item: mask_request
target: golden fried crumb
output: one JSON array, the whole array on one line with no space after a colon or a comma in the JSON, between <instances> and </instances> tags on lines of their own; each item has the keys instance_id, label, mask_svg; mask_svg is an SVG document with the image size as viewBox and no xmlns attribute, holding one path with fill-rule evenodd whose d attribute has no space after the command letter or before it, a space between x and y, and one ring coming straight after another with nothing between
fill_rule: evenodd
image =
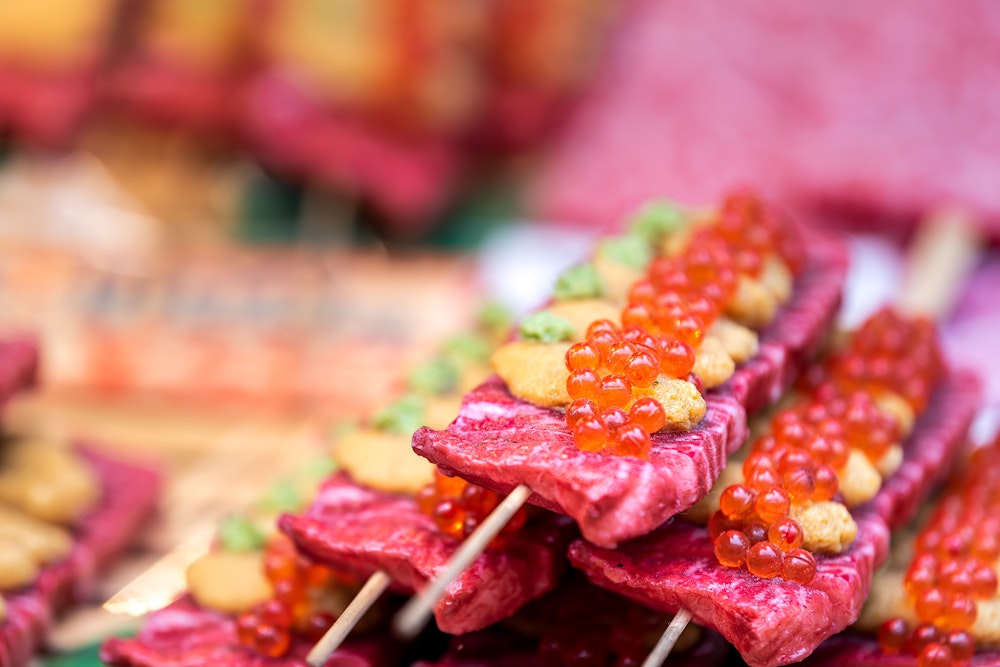
<instances>
[{"instance_id":1,"label":"golden fried crumb","mask_svg":"<svg viewBox=\"0 0 1000 667\"><path fill-rule=\"evenodd\" d=\"M742 461L729 460L710 491L693 506L682 514L684 518L690 521L701 524L707 523L712 514L719 509L719 499L723 490L731 485L743 483Z\"/></svg>"},{"instance_id":2,"label":"golden fried crumb","mask_svg":"<svg viewBox=\"0 0 1000 667\"><path fill-rule=\"evenodd\" d=\"M900 434L903 439L911 432L915 418L915 414L911 406L900 395L893 392L886 392L879 395L876 399L876 405L882 413L892 417L900 427Z\"/></svg>"},{"instance_id":3,"label":"golden fried crumb","mask_svg":"<svg viewBox=\"0 0 1000 667\"><path fill-rule=\"evenodd\" d=\"M6 619L7 613L7 609L5 600L2 594L0 594L0 624Z\"/></svg>"},{"instance_id":4,"label":"golden fried crumb","mask_svg":"<svg viewBox=\"0 0 1000 667\"><path fill-rule=\"evenodd\" d=\"M708 335L720 340L727 353L737 364L745 362L754 356L758 351L759 345L758 336L756 332L726 317L719 317L708 331Z\"/></svg>"},{"instance_id":5,"label":"golden fried crumb","mask_svg":"<svg viewBox=\"0 0 1000 667\"><path fill-rule=\"evenodd\" d=\"M883 478L887 478L898 470L903 461L903 449L899 444L893 444L882 457L875 463L875 467Z\"/></svg>"},{"instance_id":6,"label":"golden fried crumb","mask_svg":"<svg viewBox=\"0 0 1000 667\"><path fill-rule=\"evenodd\" d=\"M692 371L702 382L706 390L722 384L732 376L735 371L735 362L727 353L722 341L710 335L705 337L697 351L696 359Z\"/></svg>"},{"instance_id":7,"label":"golden fried crumb","mask_svg":"<svg viewBox=\"0 0 1000 667\"><path fill-rule=\"evenodd\" d=\"M565 387L569 374L565 364L565 354L569 347L570 343L560 343L550 344L525 341L513 341L502 346L496 350L491 358L491 367L505 381L512 394L535 405L551 408L566 406L572 401Z\"/></svg>"},{"instance_id":8,"label":"golden fried crumb","mask_svg":"<svg viewBox=\"0 0 1000 667\"><path fill-rule=\"evenodd\" d=\"M793 505L790 511L790 517L799 523L803 531L803 548L816 553L839 553L848 547L856 536L858 528L852 516L843 504L833 501L824 501L802 505Z\"/></svg>"},{"instance_id":9,"label":"golden fried crumb","mask_svg":"<svg viewBox=\"0 0 1000 667\"><path fill-rule=\"evenodd\" d=\"M837 471L840 491L843 495L848 507L853 507L871 499L881 487L882 477L877 469L861 451L851 448L846 465Z\"/></svg>"},{"instance_id":10,"label":"golden fried crumb","mask_svg":"<svg viewBox=\"0 0 1000 667\"><path fill-rule=\"evenodd\" d=\"M237 614L247 610L255 604L270 599L273 593L271 585L265 575L262 552L240 552L219 550L208 553L192 563L186 572L187 586L190 593L200 605L218 611L229 614Z\"/></svg>"},{"instance_id":11,"label":"golden fried crumb","mask_svg":"<svg viewBox=\"0 0 1000 667\"><path fill-rule=\"evenodd\" d=\"M694 385L687 381L661 376L650 388L638 390L636 398L643 396L651 396L661 403L666 414L666 423L663 430L668 431L687 431L694 427L704 416L707 408L705 400Z\"/></svg>"},{"instance_id":12,"label":"golden fried crumb","mask_svg":"<svg viewBox=\"0 0 1000 667\"><path fill-rule=\"evenodd\" d=\"M774 293L758 280L745 275L740 275L735 294L726 307L726 314L739 323L752 328L759 329L771 321L775 316L779 303Z\"/></svg>"},{"instance_id":13,"label":"golden fried crumb","mask_svg":"<svg viewBox=\"0 0 1000 667\"><path fill-rule=\"evenodd\" d=\"M633 283L643 278L645 272L598 256L593 259L594 267L603 280L605 288L604 297L613 305L623 306L627 303L629 291ZM616 312L615 317L610 319L617 319L618 313Z\"/></svg>"},{"instance_id":14,"label":"golden fried crumb","mask_svg":"<svg viewBox=\"0 0 1000 667\"><path fill-rule=\"evenodd\" d=\"M38 575L39 568L37 563L26 548L13 539L0 537L0 590L9 590L16 589L31 583Z\"/></svg>"},{"instance_id":15,"label":"golden fried crumb","mask_svg":"<svg viewBox=\"0 0 1000 667\"><path fill-rule=\"evenodd\" d=\"M63 448L36 442L23 442L15 444L8 452L4 469L0 474L0 501L7 502L44 521L63 524L73 524L100 499L100 489L93 471L73 453Z\"/></svg>"},{"instance_id":16,"label":"golden fried crumb","mask_svg":"<svg viewBox=\"0 0 1000 667\"><path fill-rule=\"evenodd\" d=\"M39 520L15 508L0 505L0 541L5 540L12 541L20 545L36 564L46 564L60 560L69 555L73 545L73 539L67 530L59 526Z\"/></svg>"},{"instance_id":17,"label":"golden fried crumb","mask_svg":"<svg viewBox=\"0 0 1000 667\"><path fill-rule=\"evenodd\" d=\"M426 485L432 482L435 466L412 451L411 436L365 428L346 434L334 447L334 456L343 468L355 481L378 490L395 493L414 494Z\"/></svg>"},{"instance_id":18,"label":"golden fried crumb","mask_svg":"<svg viewBox=\"0 0 1000 667\"><path fill-rule=\"evenodd\" d=\"M759 279L763 286L777 299L778 303L784 303L788 301L793 291L794 277L785 263L777 255L770 255L764 259L761 273Z\"/></svg>"},{"instance_id":19,"label":"golden fried crumb","mask_svg":"<svg viewBox=\"0 0 1000 667\"><path fill-rule=\"evenodd\" d=\"M572 341L577 342L585 340L588 328L592 322L601 319L607 319L618 324L621 309L605 299L589 298L591 299L574 299L555 302L548 309L551 313L568 321L572 326L574 331Z\"/></svg>"}]
</instances>

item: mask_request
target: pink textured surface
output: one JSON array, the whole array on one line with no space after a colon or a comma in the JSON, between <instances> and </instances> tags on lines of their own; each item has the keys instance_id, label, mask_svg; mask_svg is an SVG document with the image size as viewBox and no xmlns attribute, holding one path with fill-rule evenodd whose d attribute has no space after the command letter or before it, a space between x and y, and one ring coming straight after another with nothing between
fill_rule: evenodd
<instances>
[{"instance_id":1,"label":"pink textured surface","mask_svg":"<svg viewBox=\"0 0 1000 667\"><path fill-rule=\"evenodd\" d=\"M742 444L746 436L746 405L755 410L776 400L821 341L838 309L847 255L840 243L814 232L809 235L809 267L797 283L792 300L779 313L774 323L762 333L760 354L739 369L725 385L707 394L708 412L700 424L688 433L655 435L648 460L609 456L577 449L560 411L539 408L512 396L497 377L467 395L457 420L444 431L418 430L413 437L414 450L446 471L505 494L519 484L527 484L535 493L529 501L575 518L586 540L608 547L649 532L668 518L689 507L707 493L724 466L728 454Z\"/></svg>"},{"instance_id":2,"label":"pink textured surface","mask_svg":"<svg viewBox=\"0 0 1000 667\"><path fill-rule=\"evenodd\" d=\"M746 415L741 405L728 394L716 393L707 397L708 413L699 425L687 433L655 435L648 459L613 457L577 449L561 413L534 406L511 396L502 382L496 377L466 396L458 419L443 433L423 428L414 433L413 448L448 472L455 472L476 483L506 494L519 484L526 484L535 492L530 501L575 518L586 539L609 546L650 531L669 517L693 504L706 493L725 464L727 454L740 446L746 436Z\"/></svg>"},{"instance_id":3,"label":"pink textured surface","mask_svg":"<svg viewBox=\"0 0 1000 667\"><path fill-rule=\"evenodd\" d=\"M750 183L782 201L872 213L894 222L915 220L922 210L953 202L973 211L1000 232L1000 195L994 178L1000 167L1000 128L991 120L1000 116L1000 6L990 0L946 4L935 0L890 0L873 4L864 0L823 0L806 4L788 0L763 3L633 0L628 5L600 75L541 173L533 199L536 213L551 220L608 226L650 197L665 194L691 204L713 201L734 183Z\"/></svg>"},{"instance_id":4,"label":"pink textured surface","mask_svg":"<svg viewBox=\"0 0 1000 667\"><path fill-rule=\"evenodd\" d=\"M874 571L888 556L889 531L879 517L869 514L857 517L860 533L850 548L838 556L818 558L817 574L808 586L777 579L765 581L745 571L721 567L714 558L712 542L704 528L678 521L613 552L576 541L570 548L571 562L585 572L592 582L669 613L683 607L691 611L696 622L714 628L732 643L750 665L757 667L786 664L806 657L821 641L855 621L869 590Z\"/></svg>"},{"instance_id":5,"label":"pink textured surface","mask_svg":"<svg viewBox=\"0 0 1000 667\"><path fill-rule=\"evenodd\" d=\"M612 552L577 540L570 548L570 558L593 582L667 612L687 607L698 621L721 632L753 667L780 665L803 659L828 637L855 621L871 586L872 574L888 556L889 521L895 522L907 508L916 507L945 468L932 463L950 460L964 442L966 429L978 405L979 392L967 376L960 374L951 377L935 392L934 405L921 418L905 445L906 453L916 459L907 462L870 503L855 512L860 534L848 550L838 556L819 556L817 576L809 585L757 578L746 571L722 567L714 558L712 542L705 528L678 521Z\"/></svg>"},{"instance_id":6,"label":"pink textured surface","mask_svg":"<svg viewBox=\"0 0 1000 667\"><path fill-rule=\"evenodd\" d=\"M32 586L24 591L7 596L8 618L0 624L0 665L11 667L27 664L34 650L41 645L56 613L74 599L84 597L98 570L128 545L143 521L153 510L158 496L159 475L151 469L120 461L82 445L79 452L95 470L103 486L103 496L100 505L81 522L76 531L76 542L68 558L45 568Z\"/></svg>"},{"instance_id":7,"label":"pink textured surface","mask_svg":"<svg viewBox=\"0 0 1000 667\"><path fill-rule=\"evenodd\" d=\"M182 598L168 607L151 615L136 638L128 639L110 639L101 647L100 656L108 664L124 667L307 667L305 657L312 644L297 637L285 658L276 659L266 657L240 645L237 636L235 620L231 617L200 608L188 598ZM387 657L393 652L385 649L386 640L351 638L331 655L325 665L343 667L386 667L394 662Z\"/></svg>"},{"instance_id":8,"label":"pink textured surface","mask_svg":"<svg viewBox=\"0 0 1000 667\"><path fill-rule=\"evenodd\" d=\"M338 475L325 483L305 515L281 517L279 526L302 551L323 562L328 562L366 577L379 569L387 572L398 588L409 591L417 590L439 576L461 542L438 531L430 517L420 512L412 498L377 492L351 482L346 476ZM546 513L530 522L501 548L487 550L450 586L434 611L438 626L442 631L458 634L480 629L508 617L529 601L554 588L565 568L565 548L571 538L572 527L567 519Z\"/></svg>"},{"instance_id":9,"label":"pink textured surface","mask_svg":"<svg viewBox=\"0 0 1000 667\"><path fill-rule=\"evenodd\" d=\"M32 386L37 382L38 370L38 350L36 341L29 337L19 337L0 340L0 407L16 393Z\"/></svg>"}]
</instances>

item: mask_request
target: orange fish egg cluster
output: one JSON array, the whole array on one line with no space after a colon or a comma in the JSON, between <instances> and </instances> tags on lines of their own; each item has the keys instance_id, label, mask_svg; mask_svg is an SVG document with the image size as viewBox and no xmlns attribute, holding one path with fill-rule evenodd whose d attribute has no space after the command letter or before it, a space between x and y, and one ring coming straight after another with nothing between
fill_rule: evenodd
<instances>
[{"instance_id":1,"label":"orange fish egg cluster","mask_svg":"<svg viewBox=\"0 0 1000 667\"><path fill-rule=\"evenodd\" d=\"M763 578L779 577L807 584L815 575L816 561L812 554L802 549L802 528L788 516L794 506L834 499L839 489L838 471L846 465L852 448L860 451L877 463L900 437L899 423L878 409L875 400L880 393L891 390L904 376L912 387L923 387L912 406L922 409L942 367L933 328L928 331L924 320L904 320L890 311L882 311L866 322L842 354L835 356L812 374L812 397L795 406L781 411L772 419L771 433L756 440L743 464L744 483L728 486L720 496L720 510L711 517L708 527L719 563L728 567L746 566L749 572ZM885 370L885 359L899 360L903 355L903 344L910 344L918 361L899 371Z\"/></svg>"},{"instance_id":2,"label":"orange fish egg cluster","mask_svg":"<svg viewBox=\"0 0 1000 667\"><path fill-rule=\"evenodd\" d=\"M416 498L419 509L434 520L435 524L440 531L462 540L472 533L479 525L496 507L502 499L497 493L455 477L449 477L435 470L435 480L419 491ZM494 540L493 546L501 545L505 537L519 530L525 524L526 512L522 507Z\"/></svg>"},{"instance_id":3,"label":"orange fish egg cluster","mask_svg":"<svg viewBox=\"0 0 1000 667\"><path fill-rule=\"evenodd\" d=\"M274 597L253 607L237 618L237 632L240 643L268 657L281 657L288 651L293 631L317 642L336 620L333 615L318 608L310 594L340 579L340 575L330 568L316 563L297 552L292 542L282 534L269 539L264 558L265 573L272 586Z\"/></svg>"},{"instance_id":4,"label":"orange fish egg cluster","mask_svg":"<svg viewBox=\"0 0 1000 667\"><path fill-rule=\"evenodd\" d=\"M995 482L1000 476L1000 450L995 446L975 453L961 475L952 481L933 515L917 538L913 558L905 577L907 595L920 623L912 629L900 618L888 620L879 631L879 644L885 653L910 653L917 656L920 667L946 667L968 661L975 652L975 637L970 633L977 616L976 601L992 598L997 592L997 575L993 567L1000 555L1000 489Z\"/></svg>"},{"instance_id":5,"label":"orange fish egg cluster","mask_svg":"<svg viewBox=\"0 0 1000 667\"><path fill-rule=\"evenodd\" d=\"M766 256L778 255L793 272L801 269L803 253L799 237L789 227L780 224L753 194L742 192L728 196L713 222L692 233L686 253L675 257L658 256L651 261L644 278L631 285L627 304L621 314L621 327L608 320L598 320L588 328L586 340L571 347L566 356L566 366L570 373L566 387L573 401L566 411L566 420L579 449L646 458L651 446L651 434L664 427L663 406L642 393L661 375L682 379L690 377L697 351L708 329L724 310L738 287L739 275L759 276Z\"/></svg>"},{"instance_id":6,"label":"orange fish egg cluster","mask_svg":"<svg viewBox=\"0 0 1000 667\"><path fill-rule=\"evenodd\" d=\"M934 385L945 371L934 324L927 318L920 317L907 320L891 309L883 309L869 319L863 328L856 333L850 347L832 361L830 370L835 382L846 391L859 390L874 395L889 391L899 394L918 414L926 408Z\"/></svg>"}]
</instances>

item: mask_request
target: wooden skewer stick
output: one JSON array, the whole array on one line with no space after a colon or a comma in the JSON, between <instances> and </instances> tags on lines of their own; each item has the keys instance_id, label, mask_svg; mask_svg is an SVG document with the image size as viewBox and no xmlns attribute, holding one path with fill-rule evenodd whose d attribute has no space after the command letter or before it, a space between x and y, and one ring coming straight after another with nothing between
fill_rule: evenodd
<instances>
[{"instance_id":1,"label":"wooden skewer stick","mask_svg":"<svg viewBox=\"0 0 1000 667\"><path fill-rule=\"evenodd\" d=\"M907 268L898 304L901 310L908 313L925 315L940 321L948 314L979 254L981 243L981 236L968 216L956 209L946 209L933 214L921 227L911 247Z\"/></svg>"},{"instance_id":2,"label":"wooden skewer stick","mask_svg":"<svg viewBox=\"0 0 1000 667\"><path fill-rule=\"evenodd\" d=\"M659 667L666 659L682 633L692 618L692 614L687 610L682 608L676 614L644 662L641 667Z\"/></svg>"},{"instance_id":3,"label":"wooden skewer stick","mask_svg":"<svg viewBox=\"0 0 1000 667\"><path fill-rule=\"evenodd\" d=\"M434 607L444 594L448 586L469 567L474 560L484 551L492 540L507 524L518 510L525 504L533 491L525 485L520 485L511 492L461 545L456 551L442 573L407 602L394 619L393 628L398 635L404 638L412 638L421 630L428 621Z\"/></svg>"},{"instance_id":4,"label":"wooden skewer stick","mask_svg":"<svg viewBox=\"0 0 1000 667\"><path fill-rule=\"evenodd\" d=\"M902 311L914 315L925 315L939 321L945 317L954 303L979 253L981 239L970 219L958 210L943 210L929 217L919 230L910 250L905 277L897 304ZM681 633L693 617L688 610L681 608L641 667L659 667L665 661Z\"/></svg>"},{"instance_id":5,"label":"wooden skewer stick","mask_svg":"<svg viewBox=\"0 0 1000 667\"><path fill-rule=\"evenodd\" d=\"M325 664L331 655L388 587L391 581L390 577L386 572L379 570L372 574L359 592L331 627L317 643L307 655L306 662L312 667L320 667Z\"/></svg>"}]
</instances>

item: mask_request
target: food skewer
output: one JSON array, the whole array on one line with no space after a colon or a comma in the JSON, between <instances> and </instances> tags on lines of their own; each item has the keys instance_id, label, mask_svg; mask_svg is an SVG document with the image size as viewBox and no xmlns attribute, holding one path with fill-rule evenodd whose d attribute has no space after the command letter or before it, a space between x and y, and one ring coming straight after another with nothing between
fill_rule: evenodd
<instances>
[{"instance_id":1,"label":"food skewer","mask_svg":"<svg viewBox=\"0 0 1000 667\"><path fill-rule=\"evenodd\" d=\"M841 246L824 239L806 255L811 270L800 286L802 294L792 297L792 304L782 311L781 324L773 327L770 335L761 345L761 358L750 363L748 371L739 371L740 382L736 388L737 397L721 394L710 397L707 402L708 413L698 435L680 439L687 443L685 452L671 451L661 456L662 460L686 469L695 477L705 474L714 477L726 450L735 447L745 436L745 422L740 400L752 405L762 402L762 397L774 392L773 385L782 386L799 358L808 355L810 350L819 344L820 333L839 302L839 288L846 260ZM479 532L467 549L466 554L474 554L489 537L489 527ZM515 510L530 493L530 485L524 484L506 507ZM753 207L759 205L752 196L741 193L731 199L730 204L738 208L742 205ZM777 298L758 284L757 295L770 304L771 316L779 303ZM286 523L286 531L293 529L296 541L311 540L305 529L291 527ZM700 493L687 487L682 493L688 495L680 504L695 502ZM320 558L337 558L337 553L317 551L317 540L313 540L313 546L309 547ZM426 620L428 605L421 610L415 604L415 618ZM614 314L617 310L615 306L599 303L605 313ZM407 632L416 633L422 625L423 620L416 620ZM445 590L448 586L447 578L442 578L436 590ZM572 302L592 308L594 299ZM755 335L743 329L752 338L753 352L758 349ZM676 494L676 488L660 489L661 498L663 493ZM579 299L580 286L573 287L571 280L570 292L576 291L575 298ZM460 564L449 569L452 573L462 572L464 568ZM563 351L557 350L559 366L563 365ZM690 471L691 461L703 471ZM702 483L707 488L711 480L695 482L695 487ZM735 363L727 358L731 375ZM715 379L716 384L723 382L728 375ZM624 293L628 287L619 285L618 291ZM786 339L793 339L788 343L790 352L784 348ZM675 499L669 504L676 508L679 502ZM425 592L424 600L434 604ZM729 329L741 329L737 325L731 324ZM708 445L703 445L699 439L707 439ZM583 322L581 330L586 328L588 319ZM668 218L675 215L668 210ZM503 525L502 518L495 525ZM522 322L523 331L528 322Z\"/></svg>"},{"instance_id":2,"label":"food skewer","mask_svg":"<svg viewBox=\"0 0 1000 667\"><path fill-rule=\"evenodd\" d=\"M949 303L948 292L954 292L963 279L975 247L972 236L963 227L956 225L953 215L927 225L926 237L918 244L921 256L920 263L915 260L911 268L911 275L920 277L924 282L912 280L911 284L926 285L926 276L933 276L933 289L921 288L917 297L912 297L913 287L902 298L912 310L934 310L940 313ZM396 630L404 636L412 636L427 619L427 604L433 604L433 593L443 588L437 581L436 586L411 600L394 622ZM658 653L650 657L649 665L659 664L654 660L662 661L669 653L669 643L665 641L658 649ZM520 494L528 495L528 490L518 486ZM926 307L920 297L921 293L926 296ZM461 568L449 568L449 572ZM478 539L474 546L480 546Z\"/></svg>"},{"instance_id":3,"label":"food skewer","mask_svg":"<svg viewBox=\"0 0 1000 667\"><path fill-rule=\"evenodd\" d=\"M488 546L510 521L515 514L520 511L532 493L530 488L525 485L520 485L511 492L461 545L438 577L412 597L396 616L393 622L394 631L403 638L413 638L422 629L429 619L433 608L437 604L447 588Z\"/></svg>"},{"instance_id":4,"label":"food skewer","mask_svg":"<svg viewBox=\"0 0 1000 667\"><path fill-rule=\"evenodd\" d=\"M912 249L907 269L907 278L899 301L901 309L914 316L932 316L936 319L943 318L956 297L968 274L978 250L977 236L968 221L955 211L947 211L928 220L921 229ZM659 667L669 655L672 644L668 636L674 628L668 628L661 640L643 663L643 667ZM678 612L679 623L682 629L692 617L691 613L682 607Z\"/></svg>"},{"instance_id":5,"label":"food skewer","mask_svg":"<svg viewBox=\"0 0 1000 667\"><path fill-rule=\"evenodd\" d=\"M313 667L321 667L378 599L388 588L391 582L389 575L382 570L378 570L370 576L361 589L331 627L310 651L305 660Z\"/></svg>"},{"instance_id":6,"label":"food skewer","mask_svg":"<svg viewBox=\"0 0 1000 667\"><path fill-rule=\"evenodd\" d=\"M994 485L1000 470L1000 433L988 444L973 447L961 465L952 473L941 496L930 503L928 516L912 536L895 546L892 564L875 575L872 592L854 629L865 634L844 633L825 642L807 662L812 667L853 663L864 667L911 663L948 667L954 664L997 664L1000 635L996 612L1000 605L997 595L997 554L1000 550L1000 527L994 514L1000 499ZM988 655L977 655L979 649Z\"/></svg>"},{"instance_id":7,"label":"food skewer","mask_svg":"<svg viewBox=\"0 0 1000 667\"><path fill-rule=\"evenodd\" d=\"M347 474L328 479L305 514L283 517L278 524L304 552L322 562L331 563L368 580L368 584L312 650L310 660L321 664L390 585L416 590L432 580L471 531L470 519L476 526L502 498L463 481L434 473L434 466L411 452L408 437L420 422L446 425L457 412L461 394L454 382L415 383L420 376L440 380L448 366L446 354L417 369L435 372L411 372L410 391L428 390L427 404L415 414L409 407L413 394L404 396L375 416L371 423L340 439L335 452ZM492 600L484 588L460 582L437 622L445 631L459 633L475 631L515 611L521 604L549 590L558 580L570 538L571 521L545 514L531 520L522 536L514 530L527 519L518 506L510 516L521 515L513 523L496 526L512 544L510 550L499 544L477 563L475 576L489 579L507 590L503 600ZM486 370L476 354L463 365L463 385L479 383ZM501 330L487 336L482 333L472 342L468 336L459 348L477 348L487 356ZM429 471L433 482L424 487L413 485ZM437 517L438 505L451 507L443 516ZM443 352L456 347L459 339L444 345ZM490 328L485 313L480 328ZM377 430L391 427L391 432Z\"/></svg>"},{"instance_id":8,"label":"food skewer","mask_svg":"<svg viewBox=\"0 0 1000 667\"><path fill-rule=\"evenodd\" d=\"M820 238L809 237L805 276L796 282L794 295L784 310L772 315L769 334L760 344L759 354L741 359L741 365L710 384L721 388L704 394L707 413L696 435L678 434L658 435L650 456L655 471L651 471L640 458L602 456L595 462L573 442L563 444L561 435L554 434L558 418L523 401L510 408L506 387L485 385L467 398L466 409L471 413L517 412L516 423L538 423L542 438L525 440L527 446L545 448L547 461L566 460L566 469L604 467L598 486L608 479L652 480L633 494L643 500L629 500L630 489L595 490L594 477L573 476L572 471L553 474L550 482L540 460L529 469L514 488L518 499L531 497L540 504L575 517L587 539L608 545L647 532L680 510L690 506L707 491L725 459L726 452L736 448L745 438L745 408L759 408L782 390L803 358L818 342L821 331L839 303L839 288L843 264L838 247ZM449 454L460 451L462 434L453 435L439 434L423 429L414 436L414 449L444 467L457 470L462 476L500 491L507 484L491 480L487 475L499 470L505 481L518 479L520 473L505 463L503 451L491 452L482 472L470 468L463 453ZM437 581L408 603L395 621L395 628L402 636L413 636L427 619L429 606L435 604L434 594L447 587L447 581ZM747 193L736 193L722 207L720 228L756 221L764 228L768 223L759 201ZM506 442L508 427L506 413L493 426L488 418L472 424L473 438L487 432L476 454L498 442ZM621 314L623 322L631 323L642 310L633 300ZM712 234L702 237L690 229L678 235L693 234L687 243L711 246ZM467 546L470 555L489 541L485 531ZM791 265L805 263L792 252L781 257ZM630 289L620 287L619 291L634 294L643 281L640 274ZM511 437L512 458L521 456L518 446L518 435ZM518 379L505 377L516 396ZM655 280L664 263L649 269ZM719 449L707 457L708 441ZM447 569L448 574L461 571L461 563ZM712 269L690 268L693 276ZM734 252L741 252L740 240L733 240ZM795 243L772 231L786 245ZM696 365L694 373L711 373ZM656 488L661 478L669 488ZM679 478L692 479L695 483L677 482ZM555 350L562 365L562 350ZM769 319L756 319L758 327ZM541 372L552 372L550 365Z\"/></svg>"}]
</instances>

